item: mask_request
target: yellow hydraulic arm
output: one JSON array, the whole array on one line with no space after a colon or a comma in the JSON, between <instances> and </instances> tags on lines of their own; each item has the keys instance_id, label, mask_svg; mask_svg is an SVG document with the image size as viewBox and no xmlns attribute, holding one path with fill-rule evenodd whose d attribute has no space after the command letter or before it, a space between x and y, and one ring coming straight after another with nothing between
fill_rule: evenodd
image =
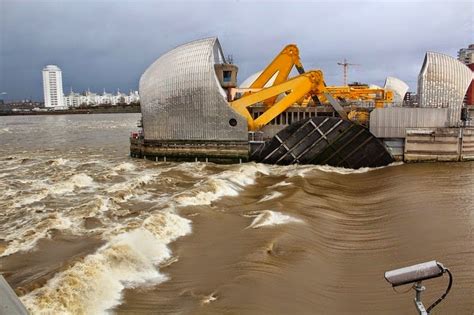
<instances>
[{"instance_id":1,"label":"yellow hydraulic arm","mask_svg":"<svg viewBox=\"0 0 474 315\"><path fill-rule=\"evenodd\" d=\"M272 77L276 74L276 77L272 85L278 85L288 80L288 77L294 65L295 66L299 74L303 74L304 70L299 55L299 50L296 45L290 44L283 48L283 49L262 72L252 84L249 88L252 89L264 88L266 84L270 81ZM277 95L264 101L265 106L272 106L275 102Z\"/></svg>"},{"instance_id":2,"label":"yellow hydraulic arm","mask_svg":"<svg viewBox=\"0 0 474 315\"><path fill-rule=\"evenodd\" d=\"M299 55L299 50L296 45L290 44L283 48L283 49L262 72L256 80L252 84L249 88L263 88L274 75L278 72L273 85L277 85L286 81L294 65L300 74L304 74L304 69L301 62Z\"/></svg>"},{"instance_id":3,"label":"yellow hydraulic arm","mask_svg":"<svg viewBox=\"0 0 474 315\"><path fill-rule=\"evenodd\" d=\"M323 74L320 70L316 70L305 73L279 84L242 97L230 103L231 107L247 119L249 130L254 131L258 130L267 124L281 113L298 101L307 95L323 94L333 104L334 99L328 94L324 83ZM255 119L251 115L247 108L252 105L273 98L281 94L285 96L272 106L267 108L262 115ZM339 108L335 107L338 112L345 118L345 113ZM337 106L338 104L332 105Z\"/></svg>"},{"instance_id":4,"label":"yellow hydraulic arm","mask_svg":"<svg viewBox=\"0 0 474 315\"><path fill-rule=\"evenodd\" d=\"M304 73L304 69L299 54L299 50L297 46L293 44L289 44L282 50L262 72L259 76L244 93L244 96L264 88L265 86L276 73L278 73L273 84L278 85L286 81L294 65L300 75ZM365 88L346 86L328 86L327 90L333 97L348 100L374 101L377 108L382 107L385 103L389 103L393 101L393 92L378 88L373 88L363 87ZM322 94L316 95L311 95L315 103L327 103L328 100ZM276 96L262 102L268 107L273 105L276 99ZM306 98L302 104L304 106L308 104L310 98Z\"/></svg>"}]
</instances>

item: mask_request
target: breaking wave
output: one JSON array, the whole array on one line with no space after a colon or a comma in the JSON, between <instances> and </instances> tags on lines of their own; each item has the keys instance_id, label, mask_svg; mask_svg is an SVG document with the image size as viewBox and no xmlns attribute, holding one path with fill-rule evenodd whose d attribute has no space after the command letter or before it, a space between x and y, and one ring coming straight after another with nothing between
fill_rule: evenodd
<instances>
[{"instance_id":1,"label":"breaking wave","mask_svg":"<svg viewBox=\"0 0 474 315\"><path fill-rule=\"evenodd\" d=\"M258 201L259 203L275 199L276 198L278 198L284 195L282 193L277 191L274 191L266 195Z\"/></svg>"},{"instance_id":2,"label":"breaking wave","mask_svg":"<svg viewBox=\"0 0 474 315\"><path fill-rule=\"evenodd\" d=\"M49 191L54 194L62 194L69 193L73 192L75 188L87 188L96 187L93 178L88 175L83 173L78 174L74 175L67 180L56 184L51 187Z\"/></svg>"},{"instance_id":3,"label":"breaking wave","mask_svg":"<svg viewBox=\"0 0 474 315\"><path fill-rule=\"evenodd\" d=\"M104 314L109 309L119 304L122 297L123 288L149 283L154 285L167 280L166 276L160 273L157 267L171 257L171 252L166 245L175 239L191 232L191 225L189 220L180 217L170 212L164 212L152 215L145 221L142 227L120 234L112 238L107 244L100 248L93 254L88 256L65 271L59 273L42 287L20 298L29 310L39 314Z\"/></svg>"},{"instance_id":4,"label":"breaking wave","mask_svg":"<svg viewBox=\"0 0 474 315\"><path fill-rule=\"evenodd\" d=\"M328 173L335 173L343 175L354 174L359 174L377 170L389 167L398 166L403 164L403 162L395 162L386 166L376 167L363 167L358 169L354 169L341 167L337 167L326 165L296 165L282 166L278 172L282 173L289 177L297 176L304 177L309 173L315 171L320 171Z\"/></svg>"},{"instance_id":5,"label":"breaking wave","mask_svg":"<svg viewBox=\"0 0 474 315\"><path fill-rule=\"evenodd\" d=\"M18 179L1 186L7 188L0 201L13 211L21 211L22 215L13 221L0 237L8 244L0 257L34 249L40 239L51 237L53 230L61 230L76 236L92 235L105 241L105 245L55 275L43 286L24 295L21 299L32 313L43 314L104 313L121 303L123 288L146 285L155 285L168 279L159 270L162 265L174 260L167 244L191 232L191 221L178 215L174 210L191 206L201 206L210 205L224 196L237 196L247 187L254 184L260 176L281 177L280 181L269 188L275 188L293 185L289 178L296 176L305 176L315 170L345 174L364 172L370 170L348 170L323 166L275 166L251 163L223 167L201 163L163 164L148 164L144 166L131 162L96 161L96 157L90 156L86 161L67 156L68 158L47 159L47 163L38 163L44 167L43 173L37 171L32 163L22 167L16 166L25 159L13 160L7 171L12 173L21 170L36 172L29 182ZM251 213L252 221L248 228L256 229L284 224L305 223L301 219L281 212L266 210ZM261 204L282 197L284 193L277 191L266 191L254 201ZM203 298L204 305L218 299L214 293ZM94 222L90 228L84 224L87 220ZM175 187L177 175L180 179Z\"/></svg>"},{"instance_id":6,"label":"breaking wave","mask_svg":"<svg viewBox=\"0 0 474 315\"><path fill-rule=\"evenodd\" d=\"M272 226L293 223L303 223L304 221L289 215L280 212L268 210L264 210L255 215L256 214L246 216L255 217L251 224L247 228L254 228L254 229L268 226Z\"/></svg>"},{"instance_id":7,"label":"breaking wave","mask_svg":"<svg viewBox=\"0 0 474 315\"><path fill-rule=\"evenodd\" d=\"M0 257L7 256L17 252L30 250L34 248L39 240L45 238L49 238L50 233L53 229L62 230L70 228L72 224L71 220L59 213L52 214L49 214L29 221L28 218L18 222L5 231L8 233L4 240L8 242L8 247L0 255ZM30 222L35 221L37 222Z\"/></svg>"},{"instance_id":8,"label":"breaking wave","mask_svg":"<svg viewBox=\"0 0 474 315\"><path fill-rule=\"evenodd\" d=\"M197 183L192 191L177 197L177 201L179 206L204 205L209 205L213 202L225 196L236 196L244 187L255 183L256 178L260 174L268 175L270 171L266 165L258 164L248 164L239 166L237 169L225 171L216 175L210 176L210 178L202 182Z\"/></svg>"}]
</instances>

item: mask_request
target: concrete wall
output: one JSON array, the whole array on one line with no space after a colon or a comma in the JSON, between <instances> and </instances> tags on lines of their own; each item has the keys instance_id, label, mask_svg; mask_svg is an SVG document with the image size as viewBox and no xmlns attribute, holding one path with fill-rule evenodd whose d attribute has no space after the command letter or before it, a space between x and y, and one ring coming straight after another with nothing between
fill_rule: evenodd
<instances>
[{"instance_id":1,"label":"concrete wall","mask_svg":"<svg viewBox=\"0 0 474 315\"><path fill-rule=\"evenodd\" d=\"M370 114L370 132L379 138L405 138L405 130L408 128L433 127L445 127L447 123L448 108L417 108L395 107L388 107L386 108L374 109Z\"/></svg>"},{"instance_id":2,"label":"concrete wall","mask_svg":"<svg viewBox=\"0 0 474 315\"><path fill-rule=\"evenodd\" d=\"M405 140L402 138L388 138L383 140L384 145L388 148L388 149L396 161L403 161Z\"/></svg>"},{"instance_id":3,"label":"concrete wall","mask_svg":"<svg viewBox=\"0 0 474 315\"><path fill-rule=\"evenodd\" d=\"M463 130L462 144L461 159L461 160L465 161L466 160L474 160L474 128L467 128Z\"/></svg>"},{"instance_id":4,"label":"concrete wall","mask_svg":"<svg viewBox=\"0 0 474 315\"><path fill-rule=\"evenodd\" d=\"M406 133L404 155L404 160L409 162L412 161L449 161L474 160L474 128L413 128L407 129Z\"/></svg>"}]
</instances>

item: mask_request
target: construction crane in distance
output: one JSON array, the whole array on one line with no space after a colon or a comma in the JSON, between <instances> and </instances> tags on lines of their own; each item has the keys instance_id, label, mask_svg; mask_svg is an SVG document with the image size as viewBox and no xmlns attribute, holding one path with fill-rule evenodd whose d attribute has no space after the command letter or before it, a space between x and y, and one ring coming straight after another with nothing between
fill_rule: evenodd
<instances>
[{"instance_id":1,"label":"construction crane in distance","mask_svg":"<svg viewBox=\"0 0 474 315\"><path fill-rule=\"evenodd\" d=\"M349 66L359 66L359 64L356 64L348 63L346 59L344 59L344 62L339 62L336 64L343 66L343 82L344 86L345 86L349 85L347 84L348 70Z\"/></svg>"}]
</instances>

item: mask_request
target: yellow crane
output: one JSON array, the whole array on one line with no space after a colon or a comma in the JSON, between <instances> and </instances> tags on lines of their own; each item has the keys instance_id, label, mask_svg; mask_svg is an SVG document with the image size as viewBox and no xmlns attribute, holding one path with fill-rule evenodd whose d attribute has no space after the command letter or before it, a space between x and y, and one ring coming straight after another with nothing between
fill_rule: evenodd
<instances>
[{"instance_id":1,"label":"yellow crane","mask_svg":"<svg viewBox=\"0 0 474 315\"><path fill-rule=\"evenodd\" d=\"M249 88L231 89L229 103L235 110L247 119L249 131L257 131L269 123L276 117L290 107L297 103L307 106L311 97L315 104L322 103L330 103L342 119L348 119L346 112L336 99L355 100L365 101L370 100L374 101L377 106L383 106L387 102L391 102L393 98L392 92L383 89L357 88L346 86L341 87L335 86L326 86L323 74L321 70L305 72L299 56L299 51L296 45L291 44L286 46L261 73ZM258 103L266 104L266 109L262 115L254 119L247 108ZM294 65L300 74L293 78L287 79ZM272 86L265 88L266 84L276 75ZM236 93L244 93L241 97L235 100ZM284 96L277 101L279 94Z\"/></svg>"},{"instance_id":2,"label":"yellow crane","mask_svg":"<svg viewBox=\"0 0 474 315\"><path fill-rule=\"evenodd\" d=\"M326 98L342 118L347 119L347 115L345 111L327 90L325 85L322 71L317 70L304 73L279 84L266 88L254 93L251 93L234 101L230 102L231 107L247 119L249 131L255 131L260 129L291 106L308 95L324 95ZM284 95L281 99L265 110L262 115L254 119L247 108L258 103L263 103L267 100L275 99L279 95Z\"/></svg>"},{"instance_id":3,"label":"yellow crane","mask_svg":"<svg viewBox=\"0 0 474 315\"><path fill-rule=\"evenodd\" d=\"M305 72L299 56L299 50L297 46L293 44L290 44L285 47L282 50L270 63L250 86L250 92L245 93L244 96L250 94L251 91L257 91L264 88L267 83L276 75L275 79L272 85L274 86L282 83L288 80L288 77L293 67L295 67L300 75ZM278 96L274 96L264 101L265 106L272 106Z\"/></svg>"}]
</instances>

